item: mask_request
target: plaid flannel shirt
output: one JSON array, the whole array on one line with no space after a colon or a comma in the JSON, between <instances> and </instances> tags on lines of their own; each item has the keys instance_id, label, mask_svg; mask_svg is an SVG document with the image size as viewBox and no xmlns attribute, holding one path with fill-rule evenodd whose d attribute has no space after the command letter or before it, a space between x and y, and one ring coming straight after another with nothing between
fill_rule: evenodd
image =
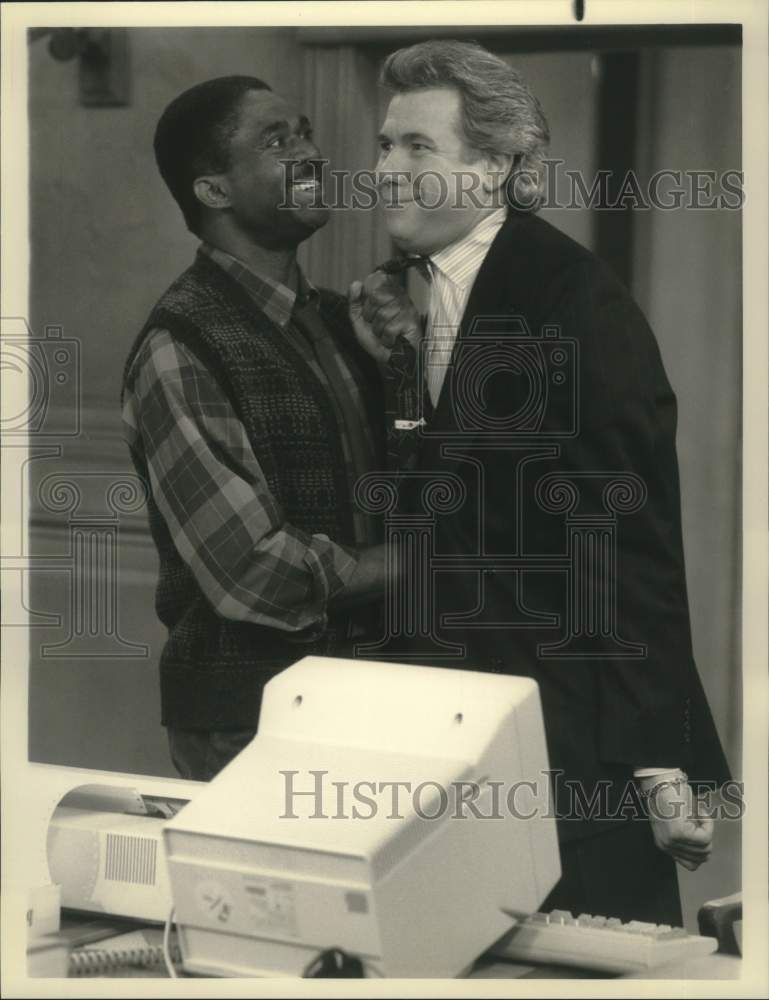
<instances>
[{"instance_id":1,"label":"plaid flannel shirt","mask_svg":"<svg viewBox=\"0 0 769 1000\"><path fill-rule=\"evenodd\" d=\"M132 392L126 394L123 411L124 434L130 447L145 453L154 499L169 528L175 544L213 607L224 617L297 632L324 623L328 601L348 584L359 560L356 551L321 534L309 536L286 522L267 482L242 425L215 378L189 348L175 340L167 330L151 330L136 358L137 376ZM257 307L282 329L327 389L339 413L339 404L334 392L348 391L361 420L354 432L364 439L352 447L348 434L342 433L344 457L354 478L370 469L356 468L372 441L361 396L342 358L335 356L338 369L331 380L310 344L290 320L298 296L287 287L255 274L230 255L205 245L201 249L245 288ZM365 515L355 516L356 543L363 545L373 542L373 527ZM318 294L300 273L300 298L306 299ZM252 559L242 560L242 552L251 551Z\"/></svg>"}]
</instances>

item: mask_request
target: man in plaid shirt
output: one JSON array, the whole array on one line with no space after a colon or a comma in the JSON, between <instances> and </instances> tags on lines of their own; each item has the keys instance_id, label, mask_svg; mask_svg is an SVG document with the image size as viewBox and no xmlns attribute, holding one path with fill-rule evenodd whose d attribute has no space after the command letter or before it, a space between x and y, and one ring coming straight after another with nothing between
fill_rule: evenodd
<instances>
[{"instance_id":1,"label":"man in plaid shirt","mask_svg":"<svg viewBox=\"0 0 769 1000\"><path fill-rule=\"evenodd\" d=\"M203 240L195 262L161 298L139 336L126 365L123 394L124 429L134 463L150 487L150 524L161 562L156 607L170 634L160 659L162 722L168 729L172 759L183 777L208 780L254 736L263 685L270 677L307 653L343 654L374 628L385 580L385 558L376 523L352 504L355 481L382 465L384 448L381 385L377 367L356 344L343 298L312 287L297 267L296 247L324 223L319 155L308 120L255 77L224 77L195 86L170 104L159 121L154 145L159 168L191 231Z\"/></svg>"}]
</instances>

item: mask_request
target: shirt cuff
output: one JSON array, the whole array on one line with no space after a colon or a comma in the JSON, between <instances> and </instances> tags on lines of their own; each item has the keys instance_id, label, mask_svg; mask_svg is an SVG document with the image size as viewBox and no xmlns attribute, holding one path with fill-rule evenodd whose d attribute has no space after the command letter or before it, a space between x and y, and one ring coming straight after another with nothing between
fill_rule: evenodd
<instances>
[{"instance_id":1,"label":"shirt cuff","mask_svg":"<svg viewBox=\"0 0 769 1000\"><path fill-rule=\"evenodd\" d=\"M325 534L311 535L305 552L304 563L310 572L312 579L308 587L308 605L304 618L309 617L309 623L288 637L289 642L301 644L314 641L322 636L328 625L328 615L327 606L330 599L348 584L357 566L360 556L354 549L332 542Z\"/></svg>"},{"instance_id":2,"label":"shirt cuff","mask_svg":"<svg viewBox=\"0 0 769 1000\"><path fill-rule=\"evenodd\" d=\"M348 585L357 567L360 557L356 550L333 542L326 534L317 534L312 536L305 555L305 562L313 575L315 600L322 608L324 612L327 604L336 594Z\"/></svg>"},{"instance_id":3,"label":"shirt cuff","mask_svg":"<svg viewBox=\"0 0 769 1000\"><path fill-rule=\"evenodd\" d=\"M649 767L645 767L641 768L635 768L633 772L634 778L654 777L665 774L675 774L680 773L681 769L668 767L661 768Z\"/></svg>"}]
</instances>

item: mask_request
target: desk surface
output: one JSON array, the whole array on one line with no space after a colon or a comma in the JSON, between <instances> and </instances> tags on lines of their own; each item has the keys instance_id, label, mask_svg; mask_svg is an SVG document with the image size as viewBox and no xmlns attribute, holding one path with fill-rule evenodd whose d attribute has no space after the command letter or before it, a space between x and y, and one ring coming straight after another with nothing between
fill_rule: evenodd
<instances>
[{"instance_id":1,"label":"desk surface","mask_svg":"<svg viewBox=\"0 0 769 1000\"><path fill-rule=\"evenodd\" d=\"M466 978L476 980L530 978L534 979L569 980L619 978L611 974L582 969L551 965L534 965L501 961L494 959L480 959ZM622 978L657 980L665 979L716 980L736 979L740 976L741 960L732 956L715 954L667 964L649 972L633 974ZM100 947L98 927L108 927L110 922L70 915L62 915L62 934L77 946L81 939L97 942L95 946ZM81 976L77 978L168 978L164 965L150 967L126 966L98 976ZM162 928L152 927L143 931L158 946L162 941ZM120 934L137 925L132 922L116 922L114 934ZM108 947L109 938L103 938L104 948Z\"/></svg>"},{"instance_id":2,"label":"desk surface","mask_svg":"<svg viewBox=\"0 0 769 1000\"><path fill-rule=\"evenodd\" d=\"M480 963L469 975L469 979L500 979L521 978L552 979L600 979L615 978L649 980L724 980L740 978L741 959L732 956L715 954L666 964L648 972L630 974L620 977L610 974L594 972L589 970L550 965L521 965L516 963L498 962Z\"/></svg>"}]
</instances>

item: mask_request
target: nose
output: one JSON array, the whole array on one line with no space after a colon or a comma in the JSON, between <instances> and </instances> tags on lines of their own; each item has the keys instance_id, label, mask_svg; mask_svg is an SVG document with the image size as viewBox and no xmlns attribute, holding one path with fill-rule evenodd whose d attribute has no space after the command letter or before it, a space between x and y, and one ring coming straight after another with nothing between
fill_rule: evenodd
<instances>
[{"instance_id":1,"label":"nose","mask_svg":"<svg viewBox=\"0 0 769 1000\"><path fill-rule=\"evenodd\" d=\"M407 153L394 143L389 149L381 149L379 155L375 170L376 185L382 195L389 191L402 192L409 187L412 177L409 159Z\"/></svg>"},{"instance_id":2,"label":"nose","mask_svg":"<svg viewBox=\"0 0 769 1000\"><path fill-rule=\"evenodd\" d=\"M303 158L308 159L321 159L321 154L319 149L314 141L307 139L303 140Z\"/></svg>"},{"instance_id":3,"label":"nose","mask_svg":"<svg viewBox=\"0 0 769 1000\"><path fill-rule=\"evenodd\" d=\"M389 149L382 149L379 154L376 166L377 173L396 173L402 170L405 163L405 158L401 154L397 147L393 146Z\"/></svg>"},{"instance_id":4,"label":"nose","mask_svg":"<svg viewBox=\"0 0 769 1000\"><path fill-rule=\"evenodd\" d=\"M394 170L389 164L387 169L383 169L378 165L375 175L375 183L380 198L385 206L394 207L400 206L404 198L408 196L411 178L409 172L404 170Z\"/></svg>"},{"instance_id":5,"label":"nose","mask_svg":"<svg viewBox=\"0 0 769 1000\"><path fill-rule=\"evenodd\" d=\"M320 152L314 141L304 136L294 136L287 148L287 158L296 162L300 162L322 158Z\"/></svg>"}]
</instances>

